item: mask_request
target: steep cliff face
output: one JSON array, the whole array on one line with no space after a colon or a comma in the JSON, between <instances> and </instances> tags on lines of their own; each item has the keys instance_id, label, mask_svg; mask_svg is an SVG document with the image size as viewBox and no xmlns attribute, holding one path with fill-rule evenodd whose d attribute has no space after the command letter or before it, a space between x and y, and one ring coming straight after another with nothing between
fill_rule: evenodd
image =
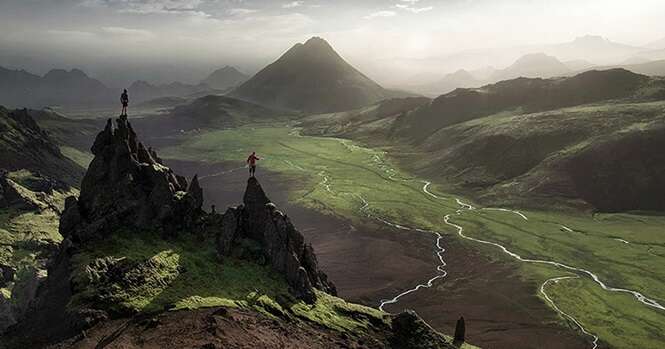
<instances>
[{"instance_id":1,"label":"steep cliff face","mask_svg":"<svg viewBox=\"0 0 665 349\"><path fill-rule=\"evenodd\" d=\"M109 120L104 130L98 134L91 149L95 156L82 181L80 198L68 198L61 222L60 231L63 236L75 242L80 242L107 235L120 228L156 229L163 233L172 234L179 229L191 228L201 216L202 192L196 176L189 185L185 178L177 175L169 168L165 166L154 150L147 148L139 141L129 121L122 117L116 120L117 128Z\"/></svg>"},{"instance_id":2,"label":"steep cliff face","mask_svg":"<svg viewBox=\"0 0 665 349\"><path fill-rule=\"evenodd\" d=\"M237 254L247 254L245 242L250 241L258 244L258 259L272 266L274 270L284 274L293 294L309 303L315 303L316 297L312 287L336 296L336 289L333 283L327 279L326 274L318 269L318 263L311 244L305 244L303 235L295 228L287 216L276 208L274 204L270 202L256 178L252 177L248 181L243 201L244 205L228 209L222 218L222 223L217 235L217 243L219 255L226 256Z\"/></svg>"}]
</instances>

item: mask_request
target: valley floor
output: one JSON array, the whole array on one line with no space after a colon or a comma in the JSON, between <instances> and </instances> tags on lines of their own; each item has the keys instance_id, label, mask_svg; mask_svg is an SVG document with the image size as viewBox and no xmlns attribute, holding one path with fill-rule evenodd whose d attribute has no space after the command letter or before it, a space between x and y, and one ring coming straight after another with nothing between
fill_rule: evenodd
<instances>
[{"instance_id":1,"label":"valley floor","mask_svg":"<svg viewBox=\"0 0 665 349\"><path fill-rule=\"evenodd\" d=\"M246 176L243 160L253 150L260 155L258 176L273 195L272 199L289 213L317 251L323 268L338 285L342 296L392 312L411 307L438 329L451 334L457 316L464 315L467 320L467 337L472 344L494 348L594 348L596 336L598 347L627 348L660 348L665 340L665 271L661 266L665 264L665 216L627 214L591 216L580 214L538 211L518 212L477 208L465 198L442 192L439 187L394 168L384 151L360 147L347 140L300 136L298 130L285 126L264 127L251 126L199 134L161 152L170 166L190 173L198 172L209 202L222 210L228 205L240 202L239 189Z\"/></svg>"}]
</instances>

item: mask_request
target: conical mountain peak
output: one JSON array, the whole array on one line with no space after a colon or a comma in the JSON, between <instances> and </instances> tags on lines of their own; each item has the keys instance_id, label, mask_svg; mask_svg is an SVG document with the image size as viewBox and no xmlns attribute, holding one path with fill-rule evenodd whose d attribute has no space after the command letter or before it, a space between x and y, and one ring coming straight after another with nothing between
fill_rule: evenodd
<instances>
[{"instance_id":1,"label":"conical mountain peak","mask_svg":"<svg viewBox=\"0 0 665 349\"><path fill-rule=\"evenodd\" d=\"M326 48L332 50L333 50L332 46L324 39L320 37L316 36L315 36L306 41L303 46L307 48Z\"/></svg>"},{"instance_id":2,"label":"conical mountain peak","mask_svg":"<svg viewBox=\"0 0 665 349\"><path fill-rule=\"evenodd\" d=\"M276 108L316 113L333 112L354 109L374 103L387 97L389 93L376 83L361 73L342 58L327 41L319 37L314 37L303 43L298 43L292 47L276 61L266 67L231 93L234 96L254 102Z\"/></svg>"}]
</instances>

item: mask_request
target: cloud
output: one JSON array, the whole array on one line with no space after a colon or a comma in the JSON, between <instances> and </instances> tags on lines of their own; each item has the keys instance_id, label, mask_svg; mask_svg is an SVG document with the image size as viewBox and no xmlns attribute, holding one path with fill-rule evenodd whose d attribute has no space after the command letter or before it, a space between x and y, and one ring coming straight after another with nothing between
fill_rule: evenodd
<instances>
[{"instance_id":1,"label":"cloud","mask_svg":"<svg viewBox=\"0 0 665 349\"><path fill-rule=\"evenodd\" d=\"M363 17L365 19L372 19L380 17L391 17L396 16L397 13L394 11L385 10L381 11L377 11Z\"/></svg>"},{"instance_id":2,"label":"cloud","mask_svg":"<svg viewBox=\"0 0 665 349\"><path fill-rule=\"evenodd\" d=\"M228 14L234 16L240 16L249 14L254 13L259 11L254 9L240 8L232 8L227 11Z\"/></svg>"},{"instance_id":3,"label":"cloud","mask_svg":"<svg viewBox=\"0 0 665 349\"><path fill-rule=\"evenodd\" d=\"M297 0L299 1L293 1L289 3L284 4L283 3L282 8L294 8L302 6L304 3L304 1Z\"/></svg>"},{"instance_id":4,"label":"cloud","mask_svg":"<svg viewBox=\"0 0 665 349\"><path fill-rule=\"evenodd\" d=\"M394 7L403 10L408 11L415 14L429 11L433 9L433 6L421 7L415 7L415 5L421 0L399 0L404 3L401 3L395 4Z\"/></svg>"},{"instance_id":5,"label":"cloud","mask_svg":"<svg viewBox=\"0 0 665 349\"><path fill-rule=\"evenodd\" d=\"M119 13L142 14L180 14L201 17L208 17L210 16L199 8L204 0L84 0L80 5L91 7L103 7L114 8Z\"/></svg>"},{"instance_id":6,"label":"cloud","mask_svg":"<svg viewBox=\"0 0 665 349\"><path fill-rule=\"evenodd\" d=\"M121 27L102 27L101 31L106 34L127 37L125 39L130 39L133 41L143 41L153 39L156 35L150 31L141 29L137 29Z\"/></svg>"},{"instance_id":7,"label":"cloud","mask_svg":"<svg viewBox=\"0 0 665 349\"><path fill-rule=\"evenodd\" d=\"M70 30L51 29L46 31L47 34L65 39L86 39L94 37L96 35L93 33L84 31Z\"/></svg>"}]
</instances>

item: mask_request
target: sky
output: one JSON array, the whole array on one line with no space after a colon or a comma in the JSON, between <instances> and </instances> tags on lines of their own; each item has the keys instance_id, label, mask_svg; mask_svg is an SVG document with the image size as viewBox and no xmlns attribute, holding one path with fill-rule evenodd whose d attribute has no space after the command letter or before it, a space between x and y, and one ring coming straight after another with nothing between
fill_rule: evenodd
<instances>
[{"instance_id":1,"label":"sky","mask_svg":"<svg viewBox=\"0 0 665 349\"><path fill-rule=\"evenodd\" d=\"M567 42L586 34L597 35L628 45L641 46L665 38L665 1L658 0L367 0L54 0L0 0L0 65L25 69L41 74L52 68L80 68L112 86L139 79L162 83L172 81L197 82L215 68L232 65L251 75L294 45L316 35L323 37L349 62L371 77L387 84L419 74L452 72L460 67L441 58L470 50L501 49Z\"/></svg>"}]
</instances>

